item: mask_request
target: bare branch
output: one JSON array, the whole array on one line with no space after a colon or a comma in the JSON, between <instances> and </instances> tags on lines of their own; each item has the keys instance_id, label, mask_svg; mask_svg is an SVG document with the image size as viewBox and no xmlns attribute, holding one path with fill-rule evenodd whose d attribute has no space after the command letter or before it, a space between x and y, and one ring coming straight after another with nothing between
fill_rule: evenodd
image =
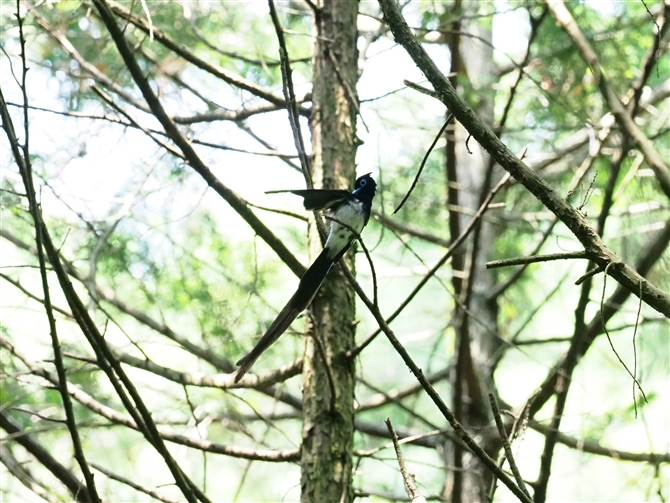
<instances>
[{"instance_id":1,"label":"bare branch","mask_svg":"<svg viewBox=\"0 0 670 503\"><path fill-rule=\"evenodd\" d=\"M29 489L41 498L50 503L58 503L63 501L67 498L63 495L54 496L49 491L53 492L53 488L47 489L45 485L37 481L24 465L16 459L9 448L6 438L0 445L0 462L5 465L9 473L17 479Z\"/></svg>"},{"instance_id":2,"label":"bare branch","mask_svg":"<svg viewBox=\"0 0 670 503\"><path fill-rule=\"evenodd\" d=\"M44 242L46 227L43 222L34 186L32 169L29 151L28 136L29 123L28 118L28 106L26 86L26 74L28 70L25 58L25 42L23 36L23 20L19 11L20 2L17 0L17 15L21 44L21 52L23 75L21 85L24 102L24 122L25 134L24 143L21 150L14 130L13 123L1 89L0 90L0 115L2 119L2 125L10 144L15 161L19 167L28 200L35 231L35 240L38 257L45 309L48 321L54 355L54 363L56 367L59 379L59 389L65 413L67 426L72 440L74 455L84 476L86 483L86 499L94 503L100 503L100 498L97 492L93 476L89 468L83 449L71 401L67 391L66 375L54 314L51 303L51 296L47 276Z\"/></svg>"},{"instance_id":3,"label":"bare branch","mask_svg":"<svg viewBox=\"0 0 670 503\"><path fill-rule=\"evenodd\" d=\"M501 439L507 460L518 486L530 497L530 495L526 487L523 479L519 471L514 458L507 433L503 424L503 423L495 396L491 393L489 393L489 399L498 431Z\"/></svg>"},{"instance_id":4,"label":"bare branch","mask_svg":"<svg viewBox=\"0 0 670 503\"><path fill-rule=\"evenodd\" d=\"M303 136L301 130L297 107L297 103L292 78L292 71L290 66L289 57L284 37L284 31L279 20L273 0L269 0L268 3L271 17L279 45L280 64L284 97L287 107L289 121L293 135L294 142L307 188L312 190L313 184L310 163L306 153ZM320 230L323 233L325 229L321 221Z\"/></svg>"},{"instance_id":5,"label":"bare branch","mask_svg":"<svg viewBox=\"0 0 670 503\"><path fill-rule=\"evenodd\" d=\"M149 360L142 360L126 353L118 352L117 356L121 362L152 373L181 384L202 387L209 387L221 389L251 388L262 389L284 381L302 372L302 358L272 371L257 375L249 375L235 383L233 374L201 375L193 375L161 366Z\"/></svg>"},{"instance_id":6,"label":"bare branch","mask_svg":"<svg viewBox=\"0 0 670 503\"><path fill-rule=\"evenodd\" d=\"M48 34L58 42L68 55L78 63L91 77L95 81L119 95L126 101L134 106L138 109L148 113L150 112L145 103L140 102L112 79L102 72L94 65L86 60L76 49L67 37L51 26L46 19L39 14L34 7L27 3L31 13Z\"/></svg>"},{"instance_id":7,"label":"bare branch","mask_svg":"<svg viewBox=\"0 0 670 503\"><path fill-rule=\"evenodd\" d=\"M447 118L432 142L425 154L420 164L414 179L408 191L396 208L392 214L396 214L402 207L409 197L416 186L430 154L453 118L452 114L448 113Z\"/></svg>"},{"instance_id":8,"label":"bare branch","mask_svg":"<svg viewBox=\"0 0 670 503\"><path fill-rule=\"evenodd\" d=\"M102 473L111 479L133 488L156 499L165 503L177 503L177 502L141 485L117 474L95 463L91 463L91 466L96 470Z\"/></svg>"},{"instance_id":9,"label":"bare branch","mask_svg":"<svg viewBox=\"0 0 670 503\"><path fill-rule=\"evenodd\" d=\"M195 66L219 78L233 86L246 91L271 103L285 107L287 103L279 97L273 94L251 82L223 68L216 66L201 59L196 56L188 49L167 37L160 29L153 27L153 33L154 39ZM147 22L135 16L121 4L110 0L108 4L111 11L130 22L135 26L147 34L151 33ZM300 109L301 114L306 114L307 110ZM103 18L103 22L107 25L107 21ZM128 69L133 73L132 69L128 65ZM152 112L155 112L152 107Z\"/></svg>"},{"instance_id":10,"label":"bare branch","mask_svg":"<svg viewBox=\"0 0 670 503\"><path fill-rule=\"evenodd\" d=\"M407 51L417 65L424 73L439 95L441 100L468 131L497 162L524 186L565 224L582 244L592 260L603 268L611 262L616 264L612 269L611 274L620 284L635 294L639 294L639 284L643 284L643 301L666 316L670 317L670 295L655 286L643 278L608 249L583 215L557 194L552 187L535 172L531 170L510 151L458 95L448 80L428 56L407 25L394 0L379 0L385 17L396 39Z\"/></svg>"},{"instance_id":11,"label":"bare branch","mask_svg":"<svg viewBox=\"0 0 670 503\"><path fill-rule=\"evenodd\" d=\"M396 310L389 317L385 324L391 323L396 318L418 293L428 281L452 256L457 249L474 229L478 221L487 210L493 198L502 187L510 179L510 175L505 175L494 189L490 193L463 231L451 244L450 248L442 258L433 266ZM347 356L351 358L355 357L366 347L372 342L377 335L384 330L380 327L362 343L351 351Z\"/></svg>"},{"instance_id":12,"label":"bare branch","mask_svg":"<svg viewBox=\"0 0 670 503\"><path fill-rule=\"evenodd\" d=\"M572 448L595 455L610 457L618 460L634 462L644 462L652 464L665 463L670 463L670 453L638 453L619 450L606 447L597 442L575 438L560 432L556 436L557 442ZM528 425L534 430L546 435L550 432L551 427L534 420L530 420Z\"/></svg>"},{"instance_id":13,"label":"bare branch","mask_svg":"<svg viewBox=\"0 0 670 503\"><path fill-rule=\"evenodd\" d=\"M564 253L559 253L518 258L507 259L492 261L486 263L486 268L490 269L513 266L516 265L524 265L532 263L553 261L558 260L583 259L589 259L585 252L566 252Z\"/></svg>"},{"instance_id":14,"label":"bare branch","mask_svg":"<svg viewBox=\"0 0 670 503\"><path fill-rule=\"evenodd\" d=\"M247 459L272 462L297 461L300 457L299 449L294 449L281 451L265 450L257 450L234 446L230 446L209 441L177 434L164 428L157 430L160 438L173 443L208 452ZM121 413L99 402L78 387L68 383L68 391L71 396L80 403L97 414L107 419L113 423L122 425L141 432L141 429L132 417ZM43 378L55 385L58 385L58 378L32 361L3 337L0 337L0 345L6 348L20 359L30 370L33 374Z\"/></svg>"},{"instance_id":15,"label":"bare branch","mask_svg":"<svg viewBox=\"0 0 670 503\"><path fill-rule=\"evenodd\" d=\"M407 493L413 503L425 503L426 499L420 494L416 486L414 475L409 473L404 462L397 435L389 417L386 417L385 422L391 435L396 455Z\"/></svg>"},{"instance_id":16,"label":"bare branch","mask_svg":"<svg viewBox=\"0 0 670 503\"><path fill-rule=\"evenodd\" d=\"M24 430L0 410L0 428L4 429L8 434L15 435L15 441L23 447L29 452L48 470L69 489L76 500L81 503L90 503L91 501L87 487L79 482L78 478L53 457L50 453L39 444L29 437L31 435L23 434Z\"/></svg>"},{"instance_id":17,"label":"bare branch","mask_svg":"<svg viewBox=\"0 0 670 503\"><path fill-rule=\"evenodd\" d=\"M136 84L140 89L152 112L159 121L172 141L177 145L191 166L254 230L277 254L298 277L304 275L305 268L293 255L279 238L253 213L244 200L226 186L222 184L196 153L191 143L183 135L169 116L168 116L141 69L123 34L118 26L108 5L104 0L93 0L121 55ZM156 30L155 35L157 40L161 40L160 31ZM138 20L134 20L138 23L143 24Z\"/></svg>"},{"instance_id":18,"label":"bare branch","mask_svg":"<svg viewBox=\"0 0 670 503\"><path fill-rule=\"evenodd\" d=\"M582 57L592 71L602 95L616 119L619 125L638 145L650 167L654 172L661 188L665 195L670 199L670 175L667 165L652 143L637 125L620 100L611 84L604 74L597 55L582 32L562 0L547 0L547 4L551 10L559 24L564 29L578 49Z\"/></svg>"}]
</instances>

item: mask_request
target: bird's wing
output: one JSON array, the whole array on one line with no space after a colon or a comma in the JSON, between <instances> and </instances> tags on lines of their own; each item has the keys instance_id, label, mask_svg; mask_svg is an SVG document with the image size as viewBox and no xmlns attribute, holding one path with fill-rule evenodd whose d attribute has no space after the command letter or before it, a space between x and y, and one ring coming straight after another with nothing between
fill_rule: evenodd
<instances>
[{"instance_id":1,"label":"bird's wing","mask_svg":"<svg viewBox=\"0 0 670 503\"><path fill-rule=\"evenodd\" d=\"M303 189L301 190L283 190L266 192L267 194L282 193L288 192L303 197L304 201L304 208L311 211L316 210L323 210L331 208L350 197L350 193L344 190L330 189Z\"/></svg>"}]
</instances>

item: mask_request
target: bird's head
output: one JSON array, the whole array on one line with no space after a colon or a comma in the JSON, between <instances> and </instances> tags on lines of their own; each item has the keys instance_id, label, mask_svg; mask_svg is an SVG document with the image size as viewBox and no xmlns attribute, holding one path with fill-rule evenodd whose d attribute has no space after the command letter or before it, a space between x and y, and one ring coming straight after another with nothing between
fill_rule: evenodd
<instances>
[{"instance_id":1,"label":"bird's head","mask_svg":"<svg viewBox=\"0 0 670 503\"><path fill-rule=\"evenodd\" d=\"M370 176L370 172L357 178L354 188L353 194L360 200L370 204L375 195L377 186L375 180Z\"/></svg>"}]
</instances>

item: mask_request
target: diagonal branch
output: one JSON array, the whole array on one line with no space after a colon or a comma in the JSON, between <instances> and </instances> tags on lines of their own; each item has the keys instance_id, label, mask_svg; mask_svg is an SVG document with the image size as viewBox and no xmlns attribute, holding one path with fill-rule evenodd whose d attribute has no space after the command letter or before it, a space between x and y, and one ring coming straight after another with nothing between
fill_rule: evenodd
<instances>
[{"instance_id":1,"label":"diagonal branch","mask_svg":"<svg viewBox=\"0 0 670 503\"><path fill-rule=\"evenodd\" d=\"M391 344L445 418L458 436L492 473L496 475L522 502L531 503L530 499L514 482L509 476L500 469L496 463L486 452L466 431L450 409L427 379L421 368L419 368L399 340L384 318L379 309L367 296L347 267L341 267L349 282L375 319ZM510 177L506 176L501 181L490 193L473 219L474 222L480 217L497 192Z\"/></svg>"},{"instance_id":2,"label":"diagonal branch","mask_svg":"<svg viewBox=\"0 0 670 503\"><path fill-rule=\"evenodd\" d=\"M110 0L107 5L110 10L131 23L146 34L153 33L154 40L160 43L195 66L217 77L231 85L248 92L269 102L282 108L286 107L286 102L280 97L273 94L252 82L237 75L225 69L212 64L197 57L185 47L172 40L159 29L155 27L150 27L148 23L134 15L121 4ZM309 111L303 108L299 108L300 115L307 115ZM107 24L107 22L103 17L103 23Z\"/></svg>"},{"instance_id":3,"label":"diagonal branch","mask_svg":"<svg viewBox=\"0 0 670 503\"><path fill-rule=\"evenodd\" d=\"M662 49L661 44L670 26L670 2L664 1L657 18L654 22L659 29L654 39L654 42L643 59L640 66L643 70L636 81L631 85L632 94L632 98L626 105L628 110L632 116L635 116L640 106L640 100L644 88L652 72L653 67L658 65L659 60Z\"/></svg>"},{"instance_id":4,"label":"diagonal branch","mask_svg":"<svg viewBox=\"0 0 670 503\"><path fill-rule=\"evenodd\" d=\"M39 14L33 6L27 3L27 5L32 15L40 26L58 43L66 53L80 65L83 70L91 76L91 78L106 88L111 90L138 109L143 111L149 114L149 110L145 104L138 100L112 79L94 65L86 60L76 49L67 37L50 25L46 19Z\"/></svg>"},{"instance_id":5,"label":"diagonal branch","mask_svg":"<svg viewBox=\"0 0 670 503\"><path fill-rule=\"evenodd\" d=\"M95 5L115 44L136 84L141 91L152 113L161 124L170 138L179 148L190 165L252 228L277 254L298 277L304 275L305 268L288 249L284 244L253 212L242 198L220 182L205 163L201 160L189 140L183 135L174 122L168 115L153 90L147 77L142 71L135 57L114 17L109 5L103 0L93 0ZM159 35L155 32L157 39Z\"/></svg>"},{"instance_id":6,"label":"diagonal branch","mask_svg":"<svg viewBox=\"0 0 670 503\"><path fill-rule=\"evenodd\" d=\"M559 24L566 32L576 46L583 59L592 71L602 95L613 114L620 128L637 143L648 164L653 171L665 195L670 199L670 176L667 165L651 141L637 125L620 100L614 88L604 74L597 54L584 35L562 0L547 0L547 4Z\"/></svg>"},{"instance_id":7,"label":"diagonal branch","mask_svg":"<svg viewBox=\"0 0 670 503\"><path fill-rule=\"evenodd\" d=\"M30 490L38 496L49 503L60 503L67 498L63 495L54 495L55 491L42 482L37 480L19 460L15 458L7 443L0 443L0 463L4 464L8 472L23 484Z\"/></svg>"},{"instance_id":8,"label":"diagonal branch","mask_svg":"<svg viewBox=\"0 0 670 503\"><path fill-rule=\"evenodd\" d=\"M157 431L161 439L180 445L207 452L246 459L273 462L295 461L300 458L299 449L292 449L280 451L270 450L258 450L212 442L174 433L162 428ZM92 411L115 424L121 425L142 432L143 426L130 416L123 414L108 406L98 401L78 387L67 382L68 393L77 401ZM0 336L0 346L4 347L21 360L28 368L32 374L43 378L54 385L58 385L58 378L52 373L42 368L15 347L6 339ZM4 425L0 423L0 425L4 430Z\"/></svg>"},{"instance_id":9,"label":"diagonal branch","mask_svg":"<svg viewBox=\"0 0 670 503\"><path fill-rule=\"evenodd\" d=\"M581 243L592 261L604 270L610 262L615 264L609 269L610 275L624 287L636 295L641 296L642 300L665 316L670 317L670 295L649 282L641 276L612 252L607 247L588 222L584 215L559 196L549 184L514 155L458 95L446 77L438 68L412 33L403 17L395 0L379 0L386 19L398 43L402 45L433 86L440 99L469 132L496 161L562 221Z\"/></svg>"},{"instance_id":10,"label":"diagonal branch","mask_svg":"<svg viewBox=\"0 0 670 503\"><path fill-rule=\"evenodd\" d=\"M603 446L599 442L580 439L559 432L556 436L556 441L568 447L592 454L601 456L610 457L618 460L634 462L641 462L653 464L670 463L670 453L642 453L618 450ZM529 421L530 428L544 435L550 434L550 426L545 425L534 420Z\"/></svg>"},{"instance_id":11,"label":"diagonal branch","mask_svg":"<svg viewBox=\"0 0 670 503\"><path fill-rule=\"evenodd\" d=\"M619 306L630 296L631 291L620 285L605 303L601 314L595 315L584 329L584 336L577 357L580 358L584 356L598 335L602 334L602 323L607 321L619 310ZM663 228L645 249L636 262L636 269L643 275L647 274L659 259L670 242L670 220L668 220ZM533 396L529 414L531 418L544 406L554 393L556 388L560 373L565 366L565 362L568 357L567 353L550 371L548 375Z\"/></svg>"},{"instance_id":12,"label":"diagonal branch","mask_svg":"<svg viewBox=\"0 0 670 503\"><path fill-rule=\"evenodd\" d=\"M506 175L490 193L463 231L452 241L448 250L436 264L431 268L400 305L386 320L387 324L392 322L405 308L424 286L437 272L454 254L474 229L476 225L488 208L493 198L502 187L510 179L509 175ZM381 326L362 343L347 354L347 357L352 358L356 356L372 342L377 335L383 331Z\"/></svg>"},{"instance_id":13,"label":"diagonal branch","mask_svg":"<svg viewBox=\"0 0 670 503\"><path fill-rule=\"evenodd\" d=\"M1 89L0 90L0 115L2 119L2 126L8 139L24 185L29 204L29 210L33 220L37 253L45 307L54 355L54 363L56 367L59 379L59 391L66 417L66 422L73 445L74 455L86 481L86 500L95 503L100 503L100 498L96 490L95 482L84 453L75 415L67 389L66 371L63 361L60 342L58 335L47 275L44 239L49 237L44 235L46 228L43 223L41 210L38 204L36 192L34 186L33 175L28 145L28 104L26 90L26 77L25 42L23 36L22 20L21 16L17 15L19 24L23 78L21 85L24 102L24 121L25 135L24 144L20 146L16 136L12 120Z\"/></svg>"},{"instance_id":14,"label":"diagonal branch","mask_svg":"<svg viewBox=\"0 0 670 503\"><path fill-rule=\"evenodd\" d=\"M176 500L170 499L129 479L121 476L95 463L91 463L91 466L96 470L102 473L112 480L116 481L129 486L138 491L146 494L157 500L162 501L165 503L177 503Z\"/></svg>"},{"instance_id":15,"label":"diagonal branch","mask_svg":"<svg viewBox=\"0 0 670 503\"><path fill-rule=\"evenodd\" d=\"M69 489L74 496L75 500L81 503L90 503L89 493L86 486L81 483L75 475L58 461L45 449L28 435L22 433L26 432L10 418L0 410L0 427L11 435L16 435L14 440L29 452L48 470Z\"/></svg>"}]
</instances>

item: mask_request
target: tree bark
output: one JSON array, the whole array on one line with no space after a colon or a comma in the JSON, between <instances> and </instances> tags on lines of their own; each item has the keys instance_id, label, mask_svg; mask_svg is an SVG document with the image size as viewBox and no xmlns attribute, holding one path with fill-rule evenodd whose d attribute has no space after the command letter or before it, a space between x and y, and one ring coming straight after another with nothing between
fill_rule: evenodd
<instances>
[{"instance_id":1,"label":"tree bark","mask_svg":"<svg viewBox=\"0 0 670 503\"><path fill-rule=\"evenodd\" d=\"M456 333L455 362L451 379L454 414L465 428L482 433L486 430L491 418L486 397L492 389L491 362L498 342L489 332L497 329L497 303L488 301L487 294L493 286L491 274L484 266L492 248L495 236L491 224L482 220L467 247L462 247L455 255L452 264L454 271L452 282L456 296L469 312L455 306L454 328ZM451 239L455 238L472 218L462 212L461 207L476 211L492 187L492 164L489 154L475 142L468 142L468 133L459 122L454 122L447 136L445 163L448 185L448 197ZM451 83L458 91L463 92L463 83L468 82L470 86L478 91L477 114L491 126L493 121L493 98L490 85L494 68L492 47L475 40L460 37L460 30L473 33L485 40L491 41L491 30L482 26L476 21L466 21L452 25L453 33L445 36L451 55ZM445 450L453 458L446 460L457 468L448 481L445 494L454 503L485 500L491 481L490 472L466 449L457 444L448 446ZM483 446L493 458L501 444L484 441ZM464 5L464 11L473 14L473 5ZM477 316L478 322L471 321L470 315ZM458 1L456 12L460 12L461 5Z\"/></svg>"},{"instance_id":2,"label":"tree bark","mask_svg":"<svg viewBox=\"0 0 670 503\"><path fill-rule=\"evenodd\" d=\"M304 400L301 490L301 502L349 502L353 500L351 479L354 424L353 398L354 394L354 363L344 356L354 347L355 294L337 265L332 269L312 305L304 364ZM312 136L312 176L315 187L351 189L355 175L355 158L358 142L356 135L357 30L356 25L358 9L357 2L339 2L335 0L324 0L317 8L314 19L316 35L313 59L313 93L310 125ZM313 258L321 251L322 245L315 225L310 225L310 252ZM348 266L353 267L352 257L350 253L346 259Z\"/></svg>"}]
</instances>

